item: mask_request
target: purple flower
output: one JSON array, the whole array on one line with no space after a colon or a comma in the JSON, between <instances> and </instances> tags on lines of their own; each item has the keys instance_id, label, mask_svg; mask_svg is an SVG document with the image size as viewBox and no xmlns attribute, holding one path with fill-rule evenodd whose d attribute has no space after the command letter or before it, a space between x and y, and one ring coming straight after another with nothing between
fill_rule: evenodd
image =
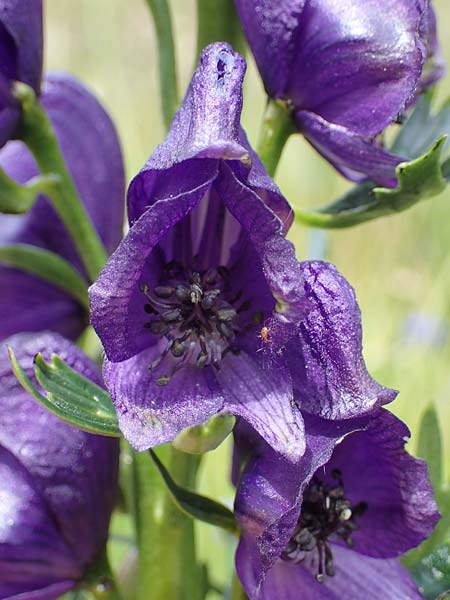
<instances>
[{"instance_id":1,"label":"purple flower","mask_svg":"<svg viewBox=\"0 0 450 600\"><path fill-rule=\"evenodd\" d=\"M11 92L12 82L21 81L33 87L35 91L39 94L42 69L42 0L34 0L30 2L23 2L23 0L0 0L0 148L12 136L20 115L20 105Z\"/></svg>"},{"instance_id":2,"label":"purple flower","mask_svg":"<svg viewBox=\"0 0 450 600\"><path fill-rule=\"evenodd\" d=\"M0 477L2 482L0 493L0 598L32 598L36 600L52 600L75 586L83 576L85 571L103 550L107 538L109 522L116 496L118 468L118 440L89 434L68 425L37 404L22 388L11 371L6 346L10 345L29 376L33 376L33 356L41 351L47 359L53 351L80 373L101 386L101 381L97 368L81 351L59 335L48 332L37 334L19 334L8 339L0 352Z\"/></svg>"},{"instance_id":3,"label":"purple flower","mask_svg":"<svg viewBox=\"0 0 450 600\"><path fill-rule=\"evenodd\" d=\"M122 237L123 216L124 176L122 157L119 142L112 122L94 96L72 77L60 74L48 76L43 84L41 101L54 127L61 149L81 198L108 251L113 252ZM22 271L0 265L0 340L20 331L38 331L46 328L54 330L72 339L78 337L88 322L86 312L69 294L53 285ZM32 209L25 215L0 215L0 246L15 244L31 244L54 252L62 256L83 273L79 259L72 241L46 197L40 197ZM25 183L40 172L31 154L22 142L10 141L0 152L0 167L19 183Z\"/></svg>"},{"instance_id":4,"label":"purple flower","mask_svg":"<svg viewBox=\"0 0 450 600\"><path fill-rule=\"evenodd\" d=\"M387 600L415 600L421 597L411 577L396 558L428 537L439 518L425 462L412 457L403 449L410 432L405 425L385 409L378 409L368 417L338 422L328 422L315 418L305 418L306 452L297 465L286 461L275 453L247 427L237 426L236 437L238 454L245 466L238 485L235 508L242 534L236 557L237 571L250 600L319 600L361 600L367 597L367 589L374 596Z\"/></svg>"},{"instance_id":5,"label":"purple flower","mask_svg":"<svg viewBox=\"0 0 450 600\"><path fill-rule=\"evenodd\" d=\"M387 152L375 138L408 107L420 87L434 82L441 73L436 62L427 80L421 81L422 70L427 54L438 56L434 14L426 0L307 0L235 0L247 38L270 97L287 99L293 108L296 125L314 147L345 176L356 181L368 177L384 184L395 185L395 166L404 159Z\"/></svg>"},{"instance_id":6,"label":"purple flower","mask_svg":"<svg viewBox=\"0 0 450 600\"><path fill-rule=\"evenodd\" d=\"M360 315L352 288L329 263L297 263L292 245L283 236L292 216L288 205L252 150L239 124L245 63L226 43L210 45L203 54L184 101L167 138L130 185L128 196L130 231L90 290L93 324L105 347L104 379L118 413L120 428L133 446L140 450L172 440L183 428L201 423L218 412L236 414L251 424L272 447L295 461L304 451L304 429L300 408L332 419L356 416L394 398L395 392L384 389L369 377L362 358ZM296 388L300 402L293 402Z\"/></svg>"}]
</instances>

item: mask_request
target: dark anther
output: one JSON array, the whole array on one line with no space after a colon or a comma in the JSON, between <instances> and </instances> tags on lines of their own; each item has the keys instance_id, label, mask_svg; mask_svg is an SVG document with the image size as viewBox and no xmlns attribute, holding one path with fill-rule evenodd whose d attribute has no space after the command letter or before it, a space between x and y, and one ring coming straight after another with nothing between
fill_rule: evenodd
<instances>
[{"instance_id":1,"label":"dark anther","mask_svg":"<svg viewBox=\"0 0 450 600\"><path fill-rule=\"evenodd\" d=\"M238 314L251 309L251 302L242 297L244 292L233 289L230 271L222 265L202 271L200 267L201 261L193 259L190 268L184 268L176 261L172 261L163 268L161 278L157 285L151 288L147 283L141 283L139 288L145 297L144 310L150 317L149 322L144 325L154 334L166 339L166 347L152 369L161 368L168 354L177 360L171 365L166 364L167 369L166 376L157 380L159 385L165 385L183 364L190 363L200 368L211 366L219 370L221 360L229 352L239 354L239 348L233 343L238 332L254 329L254 313L248 313L248 323L242 323L242 316L237 319ZM263 319L262 314L257 317L258 323Z\"/></svg>"},{"instance_id":2,"label":"dark anther","mask_svg":"<svg viewBox=\"0 0 450 600\"><path fill-rule=\"evenodd\" d=\"M197 357L196 364L197 367L202 368L206 366L208 361L208 357L205 353L204 355L203 351L199 353Z\"/></svg>"},{"instance_id":3,"label":"dark anther","mask_svg":"<svg viewBox=\"0 0 450 600\"><path fill-rule=\"evenodd\" d=\"M230 307L231 308L224 308L217 310L216 314L218 319L221 321L231 321L235 318L237 313L234 309Z\"/></svg>"},{"instance_id":4,"label":"dark anther","mask_svg":"<svg viewBox=\"0 0 450 600\"><path fill-rule=\"evenodd\" d=\"M185 347L184 343L180 340L176 339L173 343L171 348L171 352L174 357L178 358L182 356L184 356L183 355L185 351Z\"/></svg>"},{"instance_id":5,"label":"dark anther","mask_svg":"<svg viewBox=\"0 0 450 600\"><path fill-rule=\"evenodd\" d=\"M179 309L174 309L172 310L164 311L161 315L164 321L169 322L178 321L181 317L183 312Z\"/></svg>"},{"instance_id":6,"label":"dark anther","mask_svg":"<svg viewBox=\"0 0 450 600\"><path fill-rule=\"evenodd\" d=\"M315 476L305 491L300 518L292 536L282 555L283 560L299 563L304 560L307 554L313 552L317 554L317 567L316 580L320 583L324 582L325 576L333 577L335 573L332 546L329 542L342 540L348 547L352 547L354 542L351 536L359 527L359 519L364 513L367 508L367 503L361 502L353 507L350 500L345 497L345 489L341 470L335 469L330 473L336 484L328 485Z\"/></svg>"},{"instance_id":7,"label":"dark anther","mask_svg":"<svg viewBox=\"0 0 450 600\"><path fill-rule=\"evenodd\" d=\"M156 286L154 289L155 295L159 297L160 298L164 298L166 299L170 297L175 291L176 290L172 287L166 286Z\"/></svg>"}]
</instances>

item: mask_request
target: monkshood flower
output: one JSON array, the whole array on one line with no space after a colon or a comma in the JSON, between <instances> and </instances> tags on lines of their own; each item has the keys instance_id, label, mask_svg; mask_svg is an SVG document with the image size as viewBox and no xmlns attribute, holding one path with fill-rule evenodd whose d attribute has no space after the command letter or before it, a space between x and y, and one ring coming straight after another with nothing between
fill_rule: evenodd
<instances>
[{"instance_id":1,"label":"monkshood flower","mask_svg":"<svg viewBox=\"0 0 450 600\"><path fill-rule=\"evenodd\" d=\"M87 569L103 551L107 538L110 517L116 497L118 470L119 440L86 433L63 422L35 402L19 384L11 370L6 345L11 346L29 376L33 377L33 356L41 351L47 359L52 351L57 353L75 370L101 386L101 380L97 367L74 345L57 334L43 332L38 334L18 334L8 339L0 348L0 556L0 598L53 600L78 584Z\"/></svg>"},{"instance_id":2,"label":"monkshood flower","mask_svg":"<svg viewBox=\"0 0 450 600\"><path fill-rule=\"evenodd\" d=\"M371 596L391 600L416 600L422 598L408 572L398 561L398 557L428 537L439 518L425 462L412 457L403 449L409 435L408 427L382 407L369 416L348 421L332 422L314 418L305 418L307 446L303 458L295 465L281 458L247 427L240 425L234 430L238 455L245 465L238 486L235 509L242 533L236 557L237 571L250 600L320 600L365 600L369 589Z\"/></svg>"},{"instance_id":3,"label":"monkshood flower","mask_svg":"<svg viewBox=\"0 0 450 600\"><path fill-rule=\"evenodd\" d=\"M419 90L435 81L443 73L437 43L434 13L426 0L293 0L235 0L245 33L270 97L286 99L292 106L296 126L314 147L345 176L356 181L366 177L387 185L395 185L395 166L404 159L385 150L375 138L408 107ZM428 71L421 81L423 66L429 56Z\"/></svg>"},{"instance_id":4,"label":"monkshood flower","mask_svg":"<svg viewBox=\"0 0 450 600\"><path fill-rule=\"evenodd\" d=\"M12 94L12 82L21 81L31 86L36 93L40 92L43 53L42 44L42 0L34 0L28 3L21 0L0 0L0 147L12 136L20 115L20 104Z\"/></svg>"},{"instance_id":5,"label":"monkshood flower","mask_svg":"<svg viewBox=\"0 0 450 600\"><path fill-rule=\"evenodd\" d=\"M41 101L54 127L60 147L81 199L107 250L112 253L122 237L124 199L124 172L120 145L113 125L109 117L93 95L74 79L66 75L50 75L43 83ZM52 329L72 339L78 337L88 322L86 311L68 293L45 281L19 270L0 265L0 340L20 331L38 331L44 329ZM82 267L71 238L48 200L42 195L28 213L21 215L0 215L0 246L19 244L31 244L55 252L67 260L83 274ZM25 183L38 174L38 168L30 152L22 142L10 141L0 152L0 166L14 179L20 183Z\"/></svg>"},{"instance_id":6,"label":"monkshood flower","mask_svg":"<svg viewBox=\"0 0 450 600\"><path fill-rule=\"evenodd\" d=\"M130 230L90 290L92 322L105 348L104 380L116 407L122 432L134 447L140 450L174 439L183 428L201 423L219 412L240 416L253 426L277 451L294 460L304 452L304 429L300 408L294 401L294 389L300 387L302 407L330 418L355 416L392 399L396 393L383 388L369 377L362 358L360 315L352 288L328 263L299 263L284 234L292 219L290 208L248 144L240 124L245 61L226 44L220 43L205 48L182 106L166 139L131 183L127 196Z\"/></svg>"}]
</instances>

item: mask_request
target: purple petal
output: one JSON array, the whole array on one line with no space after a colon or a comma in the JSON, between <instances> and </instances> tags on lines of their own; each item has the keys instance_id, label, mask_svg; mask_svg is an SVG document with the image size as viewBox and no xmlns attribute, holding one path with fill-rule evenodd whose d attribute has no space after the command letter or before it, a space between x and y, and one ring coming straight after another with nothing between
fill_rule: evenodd
<instances>
[{"instance_id":1,"label":"purple petal","mask_svg":"<svg viewBox=\"0 0 450 600\"><path fill-rule=\"evenodd\" d=\"M80 565L88 564L96 557L106 540L110 516L116 497L118 458L118 440L91 435L66 424L36 403L22 388L12 373L5 345L0 352L0 376L2 383L0 409L0 444L18 457L31 476L36 489L45 499L67 544L71 549ZM19 334L7 340L7 344L13 348L19 362L26 370L32 377L33 356L40 351L47 360L52 352L57 353L70 366L97 384L101 383L97 368L80 350L56 334L46 332L39 334Z\"/></svg>"},{"instance_id":2,"label":"purple petal","mask_svg":"<svg viewBox=\"0 0 450 600\"><path fill-rule=\"evenodd\" d=\"M303 492L316 470L329 461L337 441L365 425L361 420L325 422L319 419L306 416L305 422L306 440L306 450L300 460L295 464L274 452L248 427L240 423L235 430L236 446L241 463L245 465L238 487L235 504L235 513L242 531L242 535L236 559L236 566L242 581L248 576L248 569L257 589L268 570L272 568L286 547L299 518Z\"/></svg>"},{"instance_id":3,"label":"purple petal","mask_svg":"<svg viewBox=\"0 0 450 600\"><path fill-rule=\"evenodd\" d=\"M34 0L29 3L25 3L21 0L2 0L0 4L0 50L5 42L5 37L9 37L8 44L14 42L14 50L9 52L10 59L15 60L13 65L8 64L6 75L11 79L17 79L29 85L39 92L42 69L43 46L42 15L42 0ZM3 61L0 68L3 74L6 66Z\"/></svg>"},{"instance_id":4,"label":"purple petal","mask_svg":"<svg viewBox=\"0 0 450 600\"><path fill-rule=\"evenodd\" d=\"M208 46L202 53L198 67L194 74L182 105L175 117L166 140L158 147L143 169L131 183L128 194L128 213L131 224L152 204L162 197L169 197L185 193L186 185L191 189L192 184L184 168L181 175L176 176L181 163L193 159L204 159L201 164L206 165L209 159L248 160L249 150L240 143L240 118L242 106L242 83L246 67L244 59L225 43L218 43ZM191 163L192 175L196 179L196 170L202 168L199 162Z\"/></svg>"},{"instance_id":5,"label":"purple petal","mask_svg":"<svg viewBox=\"0 0 450 600\"><path fill-rule=\"evenodd\" d=\"M125 437L132 445L138 451L173 440L184 428L201 424L220 410L223 404L223 397L210 368L200 369L193 365L186 365L170 377L167 385L158 385L158 377L170 375L170 357L158 368L150 370L150 365L161 356L162 351L158 346L154 346L123 362L115 363L105 360L104 369L104 378L117 411L120 427ZM168 362L168 371L163 371Z\"/></svg>"},{"instance_id":6,"label":"purple petal","mask_svg":"<svg viewBox=\"0 0 450 600\"><path fill-rule=\"evenodd\" d=\"M288 344L284 355L292 377L296 400L301 410L329 419L344 419L361 415L368 412L376 406L390 402L395 398L396 392L382 386L372 379L367 371L362 354L362 335L360 311L355 296L354 290L332 265L327 262L302 262L303 288L298 291L303 297L302 313L299 318L298 337L291 340Z\"/></svg>"},{"instance_id":7,"label":"purple petal","mask_svg":"<svg viewBox=\"0 0 450 600\"><path fill-rule=\"evenodd\" d=\"M436 15L430 1L428 9L427 35L426 40L427 56L427 60L425 64L420 83L420 90L422 91L428 87L436 83L439 79L443 77L446 71L446 63L441 51L440 45L438 40Z\"/></svg>"},{"instance_id":8,"label":"purple petal","mask_svg":"<svg viewBox=\"0 0 450 600\"><path fill-rule=\"evenodd\" d=\"M45 329L51 329L71 339L78 337L82 330L88 323L88 319L80 305L70 299L67 293L38 278L15 269L0 266L0 316L0 340L4 340L11 335L21 331L29 331Z\"/></svg>"},{"instance_id":9,"label":"purple petal","mask_svg":"<svg viewBox=\"0 0 450 600\"><path fill-rule=\"evenodd\" d=\"M291 68L295 49L294 38L307 0L280 0L275 3L271 0L234 0L241 20L241 23L269 95L277 98L286 96L289 81L292 77Z\"/></svg>"},{"instance_id":10,"label":"purple petal","mask_svg":"<svg viewBox=\"0 0 450 600\"><path fill-rule=\"evenodd\" d=\"M398 556L419 544L430 535L439 518L430 482L426 463L409 455L403 448L409 436L409 431L403 423L383 408L378 417L370 419L366 430L354 433L337 446L326 468L330 474L334 468L339 468L342 474L346 495L354 505L365 501L369 507L360 519L360 529L353 534L355 551L377 558L389 558Z\"/></svg>"},{"instance_id":11,"label":"purple petal","mask_svg":"<svg viewBox=\"0 0 450 600\"><path fill-rule=\"evenodd\" d=\"M147 283L151 283L158 274L159 264L155 258L154 264L148 264L148 260L158 243L169 230L186 216L198 203L208 188L216 173L212 168L205 175L209 178L202 181L201 187L197 186L180 197L162 199L143 214L130 230L116 251L111 257L99 277L89 290L91 302L91 321L101 339L108 357L112 361L120 361L128 359L152 344L152 337L144 327L146 316L144 311L143 295L138 286L147 272L150 279Z\"/></svg>"},{"instance_id":12,"label":"purple petal","mask_svg":"<svg viewBox=\"0 0 450 600\"><path fill-rule=\"evenodd\" d=\"M263 361L241 352L239 356L228 355L221 363L220 368L216 375L224 396L224 410L229 413L241 417L251 425L272 448L290 461L297 461L303 454L305 450L305 438L303 421L300 413L293 403L292 384L288 373L277 365L264 365Z\"/></svg>"},{"instance_id":13,"label":"purple petal","mask_svg":"<svg viewBox=\"0 0 450 600\"><path fill-rule=\"evenodd\" d=\"M75 586L73 581L68 580L56 583L48 583L40 581L33 581L27 586L17 584L7 585L0 584L0 597L4 600L56 600Z\"/></svg>"},{"instance_id":14,"label":"purple petal","mask_svg":"<svg viewBox=\"0 0 450 600\"><path fill-rule=\"evenodd\" d=\"M299 111L296 115L297 124L308 140L322 156L332 163L334 167L350 180L360 181L368 177L383 185L395 187L396 183L396 175L395 170L398 164L408 159L390 153L378 145L370 138L360 134L344 126L327 121L323 118L311 112Z\"/></svg>"},{"instance_id":15,"label":"purple petal","mask_svg":"<svg viewBox=\"0 0 450 600\"><path fill-rule=\"evenodd\" d=\"M272 96L290 98L295 108L313 112L327 120L368 136L376 135L389 124L406 105L415 92L425 58L426 4L423 0L387 0L382 5L376 0L310 0L282 1L275 4L268 0L236 0L246 34L267 88Z\"/></svg>"},{"instance_id":16,"label":"purple petal","mask_svg":"<svg viewBox=\"0 0 450 600\"><path fill-rule=\"evenodd\" d=\"M255 586L251 579L251 572L248 568L243 574L243 580L250 600L299 600L344 600L361 600L367 597L369 589L371 597L387 600L419 600L423 598L408 571L397 560L380 560L361 556L351 550L337 547L334 551L336 573L334 577L327 577L322 585L317 582L313 574L302 566L279 561L269 573L265 582L259 593L253 591Z\"/></svg>"},{"instance_id":17,"label":"purple petal","mask_svg":"<svg viewBox=\"0 0 450 600\"><path fill-rule=\"evenodd\" d=\"M41 580L40 588L50 580L57 581L61 579L78 579L81 575L78 563L65 543L46 504L35 487L33 479L21 463L4 447L0 445L0 473L2 482L1 499L0 558L0 585L22 585L34 580Z\"/></svg>"}]
</instances>

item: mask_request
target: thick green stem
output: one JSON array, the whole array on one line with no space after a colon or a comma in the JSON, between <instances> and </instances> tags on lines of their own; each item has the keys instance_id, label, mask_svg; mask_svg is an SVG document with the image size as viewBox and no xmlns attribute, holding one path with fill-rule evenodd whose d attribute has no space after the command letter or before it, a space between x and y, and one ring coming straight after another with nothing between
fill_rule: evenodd
<instances>
[{"instance_id":1,"label":"thick green stem","mask_svg":"<svg viewBox=\"0 0 450 600\"><path fill-rule=\"evenodd\" d=\"M159 64L159 72L161 100L161 108L167 130L178 107L177 77L176 74L176 61L171 18L169 7L166 0L146 0L148 6L152 14L155 26L158 46Z\"/></svg>"},{"instance_id":2,"label":"thick green stem","mask_svg":"<svg viewBox=\"0 0 450 600\"><path fill-rule=\"evenodd\" d=\"M81 589L88 590L93 597L98 600L123 600L123 596L117 586L105 550L98 558L85 574Z\"/></svg>"},{"instance_id":3,"label":"thick green stem","mask_svg":"<svg viewBox=\"0 0 450 600\"><path fill-rule=\"evenodd\" d=\"M248 600L248 598L240 583L240 582L236 574L235 573L233 580L230 600Z\"/></svg>"},{"instance_id":4,"label":"thick green stem","mask_svg":"<svg viewBox=\"0 0 450 600\"><path fill-rule=\"evenodd\" d=\"M202 51L208 44L219 41L225 41L231 44L235 50L244 55L246 47L245 41L233 0L197 0L198 29L197 32L197 54L200 55Z\"/></svg>"},{"instance_id":5,"label":"thick green stem","mask_svg":"<svg viewBox=\"0 0 450 600\"><path fill-rule=\"evenodd\" d=\"M19 136L31 151L43 175L56 175L59 181L58 185L53 186L48 195L53 205L71 236L91 280L95 279L106 261L107 255L100 239L81 201L67 168L50 121L31 88L23 83L15 83L15 95L22 103L22 117L19 130Z\"/></svg>"},{"instance_id":6,"label":"thick green stem","mask_svg":"<svg viewBox=\"0 0 450 600\"><path fill-rule=\"evenodd\" d=\"M269 100L264 117L260 132L260 137L257 149L259 155L269 175L274 176L285 145L290 135L295 132L295 129L291 111L287 104L280 100Z\"/></svg>"},{"instance_id":7,"label":"thick green stem","mask_svg":"<svg viewBox=\"0 0 450 600\"><path fill-rule=\"evenodd\" d=\"M203 600L202 573L196 561L194 530L194 522L180 511L171 498L157 468L153 463L148 453L135 453L133 457L134 469L134 496L136 529L139 553L138 566L139 581L138 586L138 600ZM158 455L170 471L177 483L187 488L194 488L199 461L199 457L182 453L169 446L164 446L157 449Z\"/></svg>"}]
</instances>

